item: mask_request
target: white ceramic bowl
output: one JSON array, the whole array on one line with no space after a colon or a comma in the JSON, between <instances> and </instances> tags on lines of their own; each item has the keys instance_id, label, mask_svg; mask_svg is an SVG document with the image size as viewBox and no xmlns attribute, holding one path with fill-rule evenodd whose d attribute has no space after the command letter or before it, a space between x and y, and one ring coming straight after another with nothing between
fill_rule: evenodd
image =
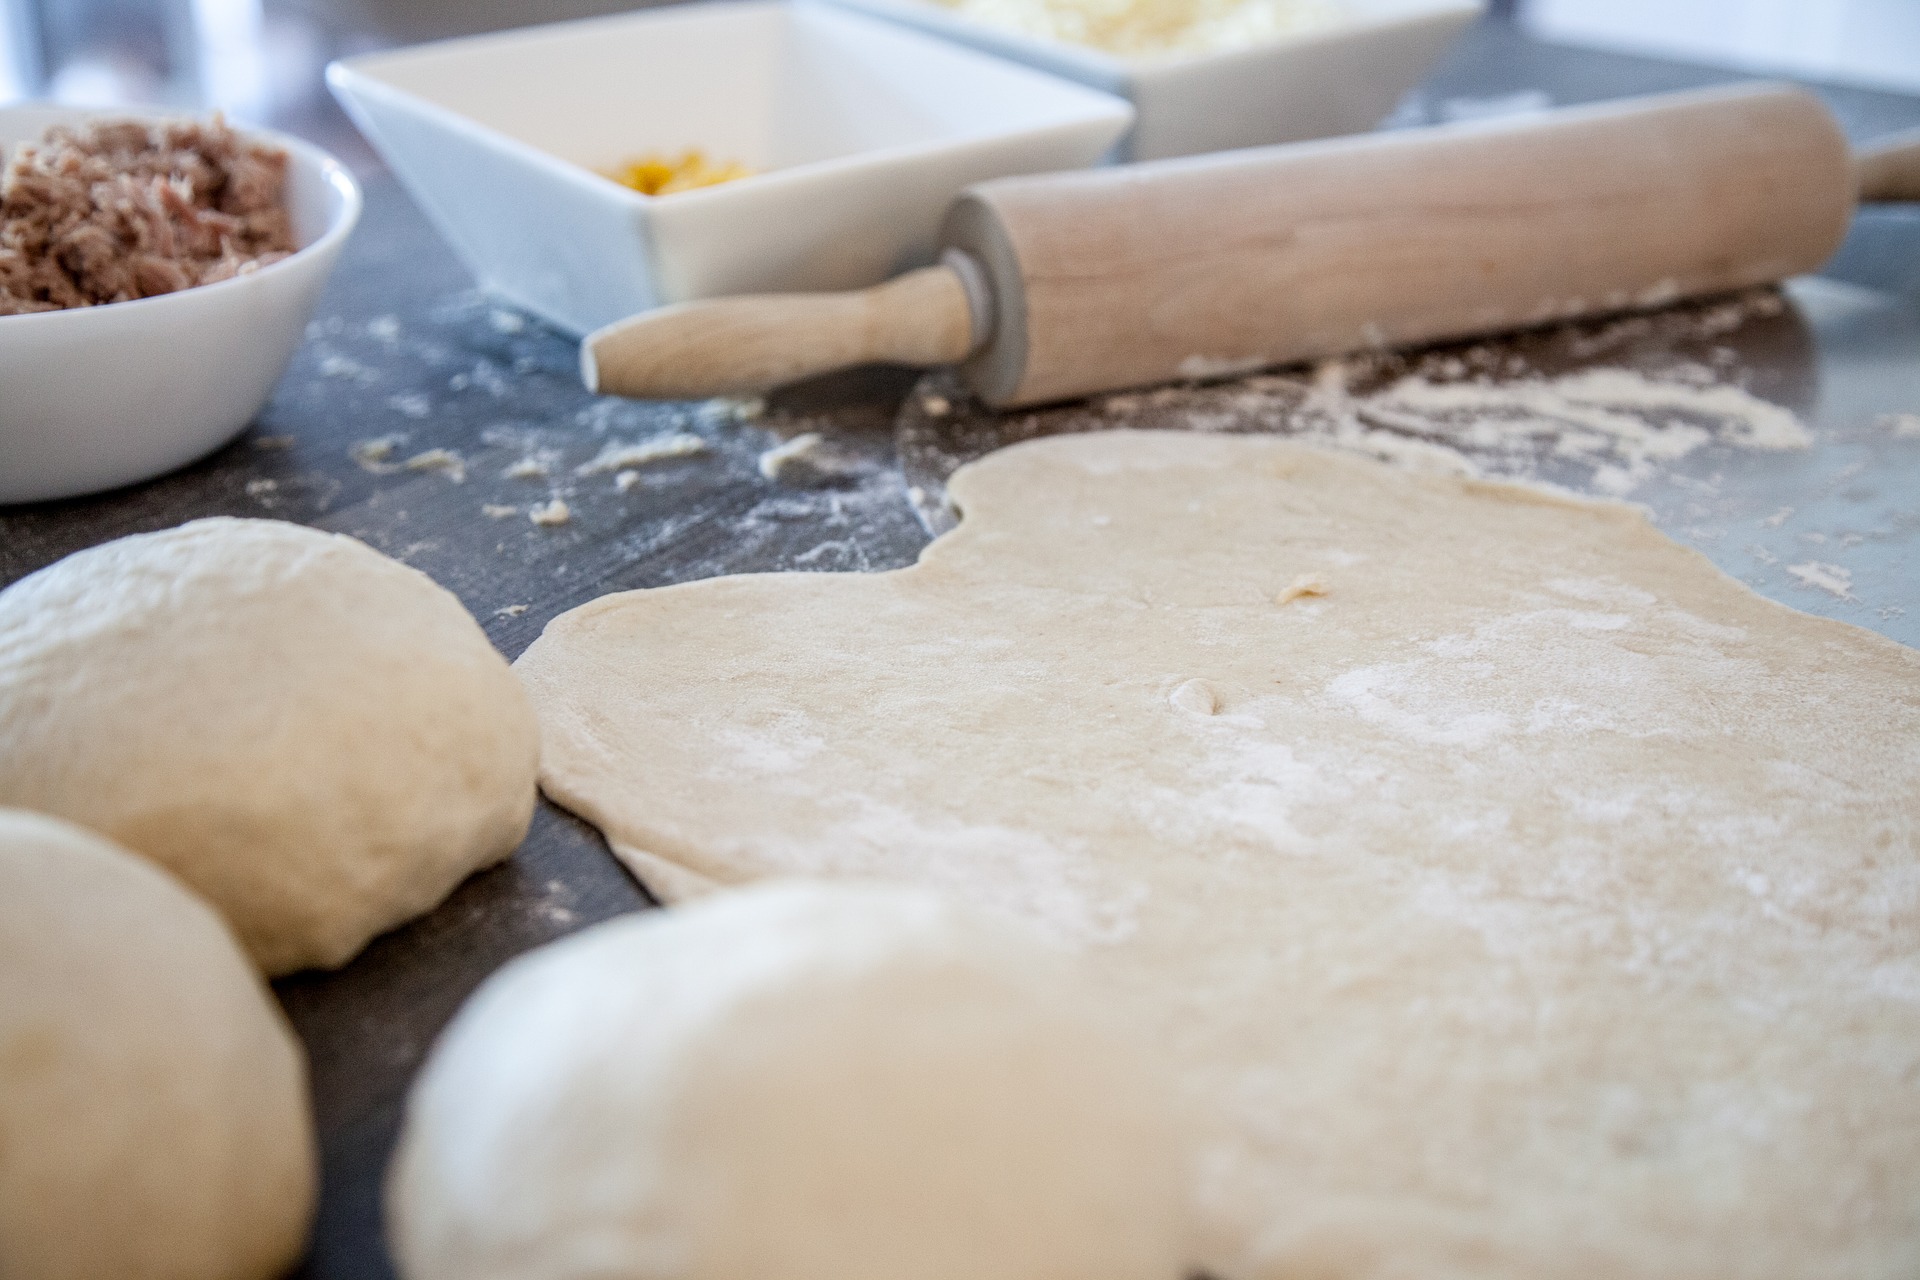
<instances>
[{"instance_id":1,"label":"white ceramic bowl","mask_svg":"<svg viewBox=\"0 0 1920 1280\"><path fill-rule=\"evenodd\" d=\"M675 6L360 56L329 67L329 85L407 188L485 287L577 334L658 305L727 294L856 288L933 259L941 218L959 189L991 177L1089 166L1124 132L1133 114L1126 104L1106 94L885 23L824 6L752 0ZM676 154L689 147L763 171L726 184L656 197L643 196L597 173L648 151Z\"/></svg>"},{"instance_id":2,"label":"white ceramic bowl","mask_svg":"<svg viewBox=\"0 0 1920 1280\"><path fill-rule=\"evenodd\" d=\"M325 153L295 138L249 129L247 135L289 152L287 195L300 252L242 277L143 300L37 314L0 316L0 505L65 497L119 487L175 469L216 449L244 429L268 398L300 341L318 296L361 210L361 191L345 169ZM48 107L0 107L0 153L20 141L36 139L52 124L133 114L124 110L90 112Z\"/></svg>"},{"instance_id":3,"label":"white ceramic bowl","mask_svg":"<svg viewBox=\"0 0 1920 1280\"><path fill-rule=\"evenodd\" d=\"M1131 100L1138 113L1136 125L1117 153L1119 159L1145 160L1346 134L1371 129L1416 85L1461 31L1483 11L1486 0L1342 0L1351 15L1336 25L1237 50L1210 54L1177 54L1145 59L1125 59L1091 48L1019 34L964 17L932 0L831 0L837 3L1064 76Z\"/></svg>"}]
</instances>

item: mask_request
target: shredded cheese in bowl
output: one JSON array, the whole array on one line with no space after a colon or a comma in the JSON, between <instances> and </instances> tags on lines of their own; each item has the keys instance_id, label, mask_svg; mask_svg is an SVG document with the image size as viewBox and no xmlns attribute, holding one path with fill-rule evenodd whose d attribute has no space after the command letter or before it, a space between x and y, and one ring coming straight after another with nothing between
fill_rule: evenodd
<instances>
[{"instance_id":1,"label":"shredded cheese in bowl","mask_svg":"<svg viewBox=\"0 0 1920 1280\"><path fill-rule=\"evenodd\" d=\"M1078 44L1125 57L1147 57L1176 53L1208 53L1243 48L1336 24L1345 14L1338 0L935 0L964 17L1024 35Z\"/></svg>"},{"instance_id":2,"label":"shredded cheese in bowl","mask_svg":"<svg viewBox=\"0 0 1920 1280\"><path fill-rule=\"evenodd\" d=\"M736 161L710 162L702 150L689 148L676 157L670 158L660 153L650 153L624 162L606 174L624 186L647 195L664 195L723 183L754 175L755 171Z\"/></svg>"}]
</instances>

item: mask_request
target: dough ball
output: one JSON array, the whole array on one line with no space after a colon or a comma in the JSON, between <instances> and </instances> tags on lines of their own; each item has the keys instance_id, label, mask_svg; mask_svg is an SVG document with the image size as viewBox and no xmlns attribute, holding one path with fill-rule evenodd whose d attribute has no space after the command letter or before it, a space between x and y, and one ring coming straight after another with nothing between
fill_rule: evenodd
<instances>
[{"instance_id":1,"label":"dough ball","mask_svg":"<svg viewBox=\"0 0 1920 1280\"><path fill-rule=\"evenodd\" d=\"M954 915L938 899L907 889L789 884L743 890L606 924L517 960L490 980L453 1022L412 1095L388 1193L396 1250L407 1280L550 1280L584 1276L692 1280L1182 1280L1189 1261L1183 1141L1149 1051L1092 1012L1100 1006L1048 953Z\"/></svg>"},{"instance_id":2,"label":"dough ball","mask_svg":"<svg viewBox=\"0 0 1920 1280\"><path fill-rule=\"evenodd\" d=\"M299 1255L314 1205L315 1167L302 1056L280 1013L220 917L165 873L92 833L43 815L0 809L0 1274L12 1280L260 1280L280 1275Z\"/></svg>"},{"instance_id":3,"label":"dough ball","mask_svg":"<svg viewBox=\"0 0 1920 1280\"><path fill-rule=\"evenodd\" d=\"M424 576L351 539L280 522L217 518L78 552L0 593L0 802L68 817L168 867L224 914L257 964L270 974L344 963L375 935L431 908L471 871L509 855L525 833L534 801L538 735L528 701L512 672L456 598Z\"/></svg>"}]
</instances>

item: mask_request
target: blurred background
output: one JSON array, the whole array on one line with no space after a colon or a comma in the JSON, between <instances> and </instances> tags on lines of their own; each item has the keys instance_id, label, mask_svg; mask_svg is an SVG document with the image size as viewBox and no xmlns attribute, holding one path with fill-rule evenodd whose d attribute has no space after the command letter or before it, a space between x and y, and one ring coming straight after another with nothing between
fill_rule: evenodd
<instances>
[{"instance_id":1,"label":"blurred background","mask_svg":"<svg viewBox=\"0 0 1920 1280\"><path fill-rule=\"evenodd\" d=\"M375 48L637 7L629 0L0 0L0 102L36 98L86 105L153 104L222 109L238 121L278 126L342 149L355 164L374 163L325 94L320 75L328 59ZM1495 0L1488 20L1534 42L1577 46L1893 93L1920 94L1920 0ZM1415 103L1401 120L1471 114L1473 107L1428 111ZM1524 68L1515 68L1514 93L1525 95ZM1530 106L1524 98L1489 106L1489 110Z\"/></svg>"}]
</instances>

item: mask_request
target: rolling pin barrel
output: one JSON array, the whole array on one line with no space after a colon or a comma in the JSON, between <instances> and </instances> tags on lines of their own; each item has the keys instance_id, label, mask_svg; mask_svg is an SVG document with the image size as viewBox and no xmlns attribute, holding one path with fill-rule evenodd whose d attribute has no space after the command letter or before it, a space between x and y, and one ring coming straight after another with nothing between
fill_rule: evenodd
<instances>
[{"instance_id":1,"label":"rolling pin barrel","mask_svg":"<svg viewBox=\"0 0 1920 1280\"><path fill-rule=\"evenodd\" d=\"M1761 86L1431 130L1415 130L1073 174L998 180L972 188L949 215L945 239L984 267L996 301L990 340L962 366L973 389L992 405L1018 406L1237 368L1462 337L1747 287L1818 268L1838 246L1851 216L1854 179L1847 143L1818 99L1792 88Z\"/></svg>"}]
</instances>

